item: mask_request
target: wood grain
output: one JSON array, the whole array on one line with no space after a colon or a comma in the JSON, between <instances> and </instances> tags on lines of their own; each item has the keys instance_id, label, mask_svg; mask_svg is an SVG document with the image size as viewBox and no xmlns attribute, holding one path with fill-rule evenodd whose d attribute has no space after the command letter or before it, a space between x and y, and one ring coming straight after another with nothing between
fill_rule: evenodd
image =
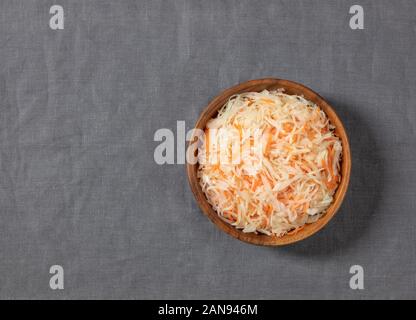
<instances>
[{"instance_id":1,"label":"wood grain","mask_svg":"<svg viewBox=\"0 0 416 320\"><path fill-rule=\"evenodd\" d=\"M340 207L346 193L349 183L351 168L351 156L349 143L347 135L343 125L341 121L331 106L320 96L310 89L302 85L288 80L269 78L249 81L239 84L224 91L211 101L203 111L196 123L195 128L204 129L208 120L216 116L218 111L232 95L251 91L258 92L265 89L272 90L284 88L286 94L303 95L306 99L315 103L326 113L332 124L336 127L335 134L341 139L343 150L343 155L341 161L341 181L334 196L334 200L327 210L326 214L314 223L306 225L304 229L293 235L286 235L282 237L270 236L252 233L245 233L239 230L220 219L218 215L208 202L199 184L197 176L198 164L187 164L187 174L191 189L200 208L209 219L222 230L234 237L245 242L258 245L273 246L278 246L290 244L304 239L314 234L323 228L333 217ZM190 141L192 142L196 137L195 135Z\"/></svg>"}]
</instances>

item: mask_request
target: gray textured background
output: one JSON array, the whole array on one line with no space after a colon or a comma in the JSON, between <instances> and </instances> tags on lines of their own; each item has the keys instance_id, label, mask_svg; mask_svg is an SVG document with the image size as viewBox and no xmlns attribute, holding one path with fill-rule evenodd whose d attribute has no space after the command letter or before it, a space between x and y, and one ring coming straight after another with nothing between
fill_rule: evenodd
<instances>
[{"instance_id":1,"label":"gray textured background","mask_svg":"<svg viewBox=\"0 0 416 320\"><path fill-rule=\"evenodd\" d=\"M416 3L412 1L138 1L9 1L0 2L0 298L311 298L416 298L416 196L416 131ZM205 105L222 90L245 80L270 76L290 79L306 84L328 99L344 121L350 135L353 158L353 171L349 192L341 210L327 228L304 242L284 248L265 248L244 244L217 230L198 209L188 186L183 165L158 166L153 160L154 132L163 127L175 129L177 120L185 120L190 129ZM354 31L349 28L349 7L357 2L365 8L365 30ZM349 289L349 267L358 263L365 268L365 290L360 292ZM59 264L65 268L65 290L56 292L49 289L49 266ZM56 2L65 9L65 30L53 31L49 28L49 8Z\"/></svg>"}]
</instances>

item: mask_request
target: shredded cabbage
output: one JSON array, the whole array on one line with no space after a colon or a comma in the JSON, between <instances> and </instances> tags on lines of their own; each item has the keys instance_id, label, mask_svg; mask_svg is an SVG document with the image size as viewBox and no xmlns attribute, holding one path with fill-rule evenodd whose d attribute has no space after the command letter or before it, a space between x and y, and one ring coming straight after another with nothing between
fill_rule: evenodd
<instances>
[{"instance_id":1,"label":"shredded cabbage","mask_svg":"<svg viewBox=\"0 0 416 320\"><path fill-rule=\"evenodd\" d=\"M317 221L330 205L341 178L339 173L342 150L341 140L334 134L335 127L331 125L325 113L315 104L300 96L284 94L283 90L271 91L265 90L261 92L250 92L232 96L219 112L217 116L209 121L205 130L205 140L198 153L199 168L198 172L199 182L210 204L222 219L244 232L258 232L268 235L278 236L298 232L305 224Z\"/></svg>"}]
</instances>

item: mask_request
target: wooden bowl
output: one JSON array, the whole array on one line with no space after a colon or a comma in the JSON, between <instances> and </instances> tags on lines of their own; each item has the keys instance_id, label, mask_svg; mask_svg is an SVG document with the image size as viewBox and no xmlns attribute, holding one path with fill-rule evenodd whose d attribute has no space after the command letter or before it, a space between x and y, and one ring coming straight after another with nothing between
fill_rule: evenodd
<instances>
[{"instance_id":1,"label":"wooden bowl","mask_svg":"<svg viewBox=\"0 0 416 320\"><path fill-rule=\"evenodd\" d=\"M351 167L351 156L348 138L343 125L340 119L330 105L320 96L310 89L300 84L287 80L269 78L267 79L252 80L237 85L224 91L208 104L197 121L195 127L203 130L210 119L216 116L218 111L227 101L231 95L247 92L259 92L265 89L272 90L283 88L287 94L300 95L313 102L319 106L326 114L332 124L336 127L335 134L341 139L343 150L343 155L341 161L341 181L337 189L332 203L325 214L317 221L307 225L297 233L280 237L251 233L245 233L220 219L218 215L208 202L199 184L197 176L197 171L199 164L187 164L187 173L191 189L201 209L215 225L230 235L242 241L257 245L274 246L278 246L290 244L304 239L312 235L324 227L335 214L340 207L346 193L349 183ZM189 143L198 138L193 136Z\"/></svg>"}]
</instances>

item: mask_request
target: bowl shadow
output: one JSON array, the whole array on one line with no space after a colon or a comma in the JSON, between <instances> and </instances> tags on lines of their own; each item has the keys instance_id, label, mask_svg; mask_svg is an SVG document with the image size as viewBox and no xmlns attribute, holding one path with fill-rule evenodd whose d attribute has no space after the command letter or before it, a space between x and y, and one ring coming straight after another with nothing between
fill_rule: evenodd
<instances>
[{"instance_id":1,"label":"bowl shadow","mask_svg":"<svg viewBox=\"0 0 416 320\"><path fill-rule=\"evenodd\" d=\"M375 138L370 122L362 117L357 110L347 106L351 104L328 98L327 100L337 113L344 125L349 138L351 151L352 167L349 187L343 203L339 211L324 228L314 235L302 241L277 249L288 254L314 256L336 254L357 244L371 225L371 221L376 215L379 203L383 196L383 186L385 165Z\"/></svg>"}]
</instances>

